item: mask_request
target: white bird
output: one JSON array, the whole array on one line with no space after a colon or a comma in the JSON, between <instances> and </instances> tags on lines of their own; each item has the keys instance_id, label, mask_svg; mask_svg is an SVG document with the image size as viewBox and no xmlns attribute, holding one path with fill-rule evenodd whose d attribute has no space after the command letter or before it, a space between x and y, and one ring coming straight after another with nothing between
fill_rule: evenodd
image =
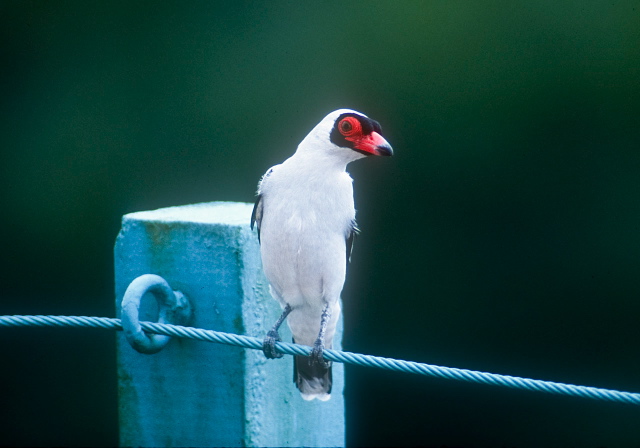
<instances>
[{"instance_id":1,"label":"white bird","mask_svg":"<svg viewBox=\"0 0 640 448\"><path fill-rule=\"evenodd\" d=\"M318 399L324 401L329 400L332 386L331 363L323 360L323 349L331 347L340 313L340 297L356 228L352 179L345 169L348 163L367 156L390 156L394 153L388 142L382 137L380 125L360 112L347 109L340 109L330 113L303 139L294 155L284 162L269 169L259 182L256 201L251 218L251 229L257 223L264 272L270 284L271 295L284 307L282 315L265 338L263 350L268 358L283 357L275 349L275 342L280 340L278 329L286 317L295 342L313 347L310 358L294 356L294 380L304 400Z\"/></svg>"}]
</instances>

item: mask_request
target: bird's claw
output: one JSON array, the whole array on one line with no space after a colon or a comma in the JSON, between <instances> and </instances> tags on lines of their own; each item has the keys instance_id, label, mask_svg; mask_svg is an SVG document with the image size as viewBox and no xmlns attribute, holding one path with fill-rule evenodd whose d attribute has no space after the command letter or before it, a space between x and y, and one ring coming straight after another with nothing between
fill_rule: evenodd
<instances>
[{"instance_id":1,"label":"bird's claw","mask_svg":"<svg viewBox=\"0 0 640 448\"><path fill-rule=\"evenodd\" d=\"M323 356L324 349L324 345L322 343L316 342L311 352L309 362L310 365L318 364L320 366L327 369L331 366L331 361L325 360Z\"/></svg>"},{"instance_id":2,"label":"bird's claw","mask_svg":"<svg viewBox=\"0 0 640 448\"><path fill-rule=\"evenodd\" d=\"M270 330L265 337L263 343L263 354L269 359L283 358L283 354L276 351L276 342L280 342L281 339L277 331Z\"/></svg>"}]
</instances>

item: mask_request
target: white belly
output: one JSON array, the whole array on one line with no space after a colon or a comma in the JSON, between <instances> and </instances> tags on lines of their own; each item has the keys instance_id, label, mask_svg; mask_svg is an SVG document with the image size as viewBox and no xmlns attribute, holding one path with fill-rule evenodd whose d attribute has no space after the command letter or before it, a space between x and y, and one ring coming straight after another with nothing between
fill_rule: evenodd
<instances>
[{"instance_id":1,"label":"white belly","mask_svg":"<svg viewBox=\"0 0 640 448\"><path fill-rule=\"evenodd\" d=\"M292 212L286 216L280 215L280 219L270 219L265 213L261 228L261 248L264 271L278 299L294 307L303 305L322 308L324 302L333 302L338 299L344 283L346 266L346 245L344 223L335 223L318 217L316 213L309 212L302 216Z\"/></svg>"}]
</instances>

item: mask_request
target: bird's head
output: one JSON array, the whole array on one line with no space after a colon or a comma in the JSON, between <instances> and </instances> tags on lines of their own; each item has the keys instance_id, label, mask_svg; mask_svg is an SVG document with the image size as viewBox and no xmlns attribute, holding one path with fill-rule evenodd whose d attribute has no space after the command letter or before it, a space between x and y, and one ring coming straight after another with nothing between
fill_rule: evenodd
<instances>
[{"instance_id":1,"label":"bird's head","mask_svg":"<svg viewBox=\"0 0 640 448\"><path fill-rule=\"evenodd\" d=\"M339 109L328 114L305 138L300 145L298 151L321 153L342 159L347 163L366 156L390 156L394 154L390 145L381 134L381 128L378 122L357 111L346 109Z\"/></svg>"}]
</instances>

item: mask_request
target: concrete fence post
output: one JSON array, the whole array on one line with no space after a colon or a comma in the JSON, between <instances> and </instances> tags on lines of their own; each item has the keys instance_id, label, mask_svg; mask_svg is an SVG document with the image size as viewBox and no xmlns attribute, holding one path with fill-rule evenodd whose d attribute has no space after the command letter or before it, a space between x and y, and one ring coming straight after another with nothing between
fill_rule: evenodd
<instances>
[{"instance_id":1,"label":"concrete fence post","mask_svg":"<svg viewBox=\"0 0 640 448\"><path fill-rule=\"evenodd\" d=\"M300 396L293 382L292 356L268 361L260 351L185 339L173 339L156 354L142 354L132 348L120 331L117 338L119 395L119 425L121 446L343 446L345 442L344 403L343 395L344 377L343 364L334 363L332 400L306 402ZM172 289L184 295L190 306L190 326L259 337L263 337L282 311L269 294L267 282L262 272L257 236L248 228L252 204L214 202L133 213L124 216L115 247L116 316L121 318L121 305L125 292L132 281L144 274L155 274L165 279ZM151 293L146 293L140 304L140 321L158 321L158 307ZM289 331L284 324L280 333L284 341L292 340ZM341 324L333 347L340 350Z\"/></svg>"}]
</instances>

